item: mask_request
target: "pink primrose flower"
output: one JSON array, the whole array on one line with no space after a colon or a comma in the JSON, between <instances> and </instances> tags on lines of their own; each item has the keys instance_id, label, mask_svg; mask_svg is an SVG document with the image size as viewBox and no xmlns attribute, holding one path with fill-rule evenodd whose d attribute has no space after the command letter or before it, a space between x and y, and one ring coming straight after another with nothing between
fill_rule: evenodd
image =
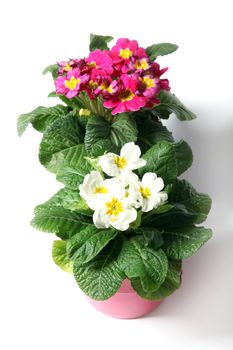
<instances>
[{"instance_id":1,"label":"pink primrose flower","mask_svg":"<svg viewBox=\"0 0 233 350\"><path fill-rule=\"evenodd\" d=\"M161 76L162 75L168 70L168 67L166 67L162 69L160 69L160 65L156 62L154 62L151 64L150 71L151 73L154 77L159 78L159 81L160 89L170 91L170 88L168 79L160 79Z\"/></svg>"},{"instance_id":2,"label":"pink primrose flower","mask_svg":"<svg viewBox=\"0 0 233 350\"><path fill-rule=\"evenodd\" d=\"M148 57L144 48L138 47L138 42L135 40L130 41L129 39L125 38L120 38L119 40L118 38L116 45L111 49L110 54L112 58L114 65L115 69L118 70L123 71L121 72L126 73L129 71L130 67L130 63L133 58L137 58L139 59L144 57Z\"/></svg>"},{"instance_id":3,"label":"pink primrose flower","mask_svg":"<svg viewBox=\"0 0 233 350\"><path fill-rule=\"evenodd\" d=\"M113 70L112 65L113 64L112 60L109 55L109 52L106 50L102 51L98 49L96 50L91 52L87 58L86 61L87 62L89 67L92 68L97 69L101 69L107 73L108 74L112 74Z\"/></svg>"},{"instance_id":4,"label":"pink primrose flower","mask_svg":"<svg viewBox=\"0 0 233 350\"><path fill-rule=\"evenodd\" d=\"M158 94L160 90L160 82L159 78L154 78L153 76L149 75L145 75L142 77L140 77L140 86L139 88L141 93L145 96L149 98L151 98Z\"/></svg>"},{"instance_id":5,"label":"pink primrose flower","mask_svg":"<svg viewBox=\"0 0 233 350\"><path fill-rule=\"evenodd\" d=\"M110 82L106 80L102 82L94 92L96 96L97 95L102 94L102 96L106 99L110 97L115 94L118 90L118 84L116 80L114 80Z\"/></svg>"},{"instance_id":6,"label":"pink primrose flower","mask_svg":"<svg viewBox=\"0 0 233 350\"><path fill-rule=\"evenodd\" d=\"M139 80L135 75L131 75L123 74L121 77L120 82L118 82L119 89L118 90L118 94L111 97L104 102L104 107L109 108L113 108L112 113L114 115L120 113L131 111L136 111L145 106L148 99L144 96L137 95L137 91L139 86Z\"/></svg>"},{"instance_id":7,"label":"pink primrose flower","mask_svg":"<svg viewBox=\"0 0 233 350\"><path fill-rule=\"evenodd\" d=\"M68 61L62 61L58 63L58 68L59 66L58 73L59 74L65 74L71 70L77 68L81 69L82 65L83 67L84 60L82 59L71 59Z\"/></svg>"},{"instance_id":8,"label":"pink primrose flower","mask_svg":"<svg viewBox=\"0 0 233 350\"><path fill-rule=\"evenodd\" d=\"M76 68L77 69L69 70L69 71L66 76L60 76L56 79L55 83L56 89L56 93L65 95L68 98L72 98L78 94L83 84L87 83L88 79L89 81L89 76L86 74L82 75L80 74L80 70Z\"/></svg>"}]
</instances>

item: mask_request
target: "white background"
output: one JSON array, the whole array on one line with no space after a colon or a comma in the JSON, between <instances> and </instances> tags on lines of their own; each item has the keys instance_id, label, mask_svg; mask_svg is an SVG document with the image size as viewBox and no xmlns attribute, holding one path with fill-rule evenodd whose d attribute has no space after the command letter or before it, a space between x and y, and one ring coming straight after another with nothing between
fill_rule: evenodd
<instances>
[{"instance_id":1,"label":"white background","mask_svg":"<svg viewBox=\"0 0 233 350\"><path fill-rule=\"evenodd\" d=\"M233 348L233 292L232 275L233 257L232 206L233 190L232 182L233 166L232 156L233 146L233 104L232 91L233 69L232 18L231 1L165 1L128 0L120 1L46 1L6 0L1 6L0 16L1 54L0 92L1 144L1 180L0 203L1 207L0 300L1 335L0 346L1 350L82 349L94 348L103 350L116 349L192 349L228 350ZM58 269L51 259L51 247L53 235L38 232L29 225L33 207L49 198L61 186L38 162L37 153L41 135L30 128L20 140L16 134L16 117L21 113L30 111L39 105L49 106L57 101L45 97L54 88L50 77L40 75L43 68L49 64L66 58L86 55L88 51L88 36L92 33L137 39L143 47L158 42L175 42L181 47L176 53L159 59L161 65L171 67L167 74L174 92L198 115L198 119L191 122L180 122L174 117L167 123L177 139L184 138L192 147L195 157L193 167L184 175L199 190L210 194L213 200L213 207L206 225L214 229L214 237L202 250L184 263L183 283L181 289L168 298L156 311L147 317L135 320L122 320L112 319L98 313L88 305L72 277Z\"/></svg>"}]
</instances>

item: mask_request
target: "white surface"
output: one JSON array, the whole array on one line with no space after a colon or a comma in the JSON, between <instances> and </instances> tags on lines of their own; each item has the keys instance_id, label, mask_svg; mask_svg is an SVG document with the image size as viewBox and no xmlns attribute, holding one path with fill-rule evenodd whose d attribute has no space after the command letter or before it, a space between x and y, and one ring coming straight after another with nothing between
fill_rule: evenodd
<instances>
[{"instance_id":1,"label":"white surface","mask_svg":"<svg viewBox=\"0 0 233 350\"><path fill-rule=\"evenodd\" d=\"M231 1L113 1L8 1L2 4L0 25L1 41L1 149L1 251L0 346L1 350L82 349L156 349L165 350L172 349L187 350L194 349L229 350L233 348L232 272L233 260L232 204L233 192L232 179L233 113L232 82L233 78L232 19ZM190 108L198 114L198 119L192 122L180 122L173 118L167 123L177 138L182 137L191 144L195 157L194 165L185 175L199 190L208 192L213 197L213 208L206 224L214 229L214 238L197 254L185 262L182 288L162 304L158 310L143 319L122 321L108 318L98 313L87 304L72 277L58 269L51 260L50 251L53 235L38 232L29 226L33 207L51 196L60 186L55 180L53 175L45 171L36 159L40 135L30 129L21 140L16 135L16 117L21 113L29 111L39 105L51 105L57 101L45 98L53 88L50 78L41 76L42 69L47 65L63 58L86 55L88 48L88 37L90 32L121 37L137 38L142 46L165 41L177 43L181 48L175 54L159 59L160 65L170 67L168 74L173 90Z\"/></svg>"}]
</instances>

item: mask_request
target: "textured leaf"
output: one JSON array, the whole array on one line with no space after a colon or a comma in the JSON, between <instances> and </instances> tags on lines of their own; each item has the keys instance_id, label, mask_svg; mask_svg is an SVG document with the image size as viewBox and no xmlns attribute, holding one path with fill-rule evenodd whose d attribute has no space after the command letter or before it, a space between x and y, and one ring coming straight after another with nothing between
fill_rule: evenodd
<instances>
[{"instance_id":1,"label":"textured leaf","mask_svg":"<svg viewBox=\"0 0 233 350\"><path fill-rule=\"evenodd\" d=\"M123 145L129 142L136 142L137 140L137 136L138 132L136 123L130 115L123 113L116 116L114 121L111 126L110 133L110 138L112 143L120 150Z\"/></svg>"},{"instance_id":2,"label":"textured leaf","mask_svg":"<svg viewBox=\"0 0 233 350\"><path fill-rule=\"evenodd\" d=\"M177 176L181 175L183 173L190 167L191 167L193 160L193 156L192 151L189 145L183 140L180 141L175 143L174 142L173 147L175 152L175 156L177 165Z\"/></svg>"},{"instance_id":3,"label":"textured leaf","mask_svg":"<svg viewBox=\"0 0 233 350\"><path fill-rule=\"evenodd\" d=\"M172 133L164 126L163 126L161 122L157 122L149 119L141 118L137 120L138 128L138 133L139 131L138 138L140 147L143 153L144 152L149 148L155 144L161 141L175 142L172 136Z\"/></svg>"},{"instance_id":4,"label":"textured leaf","mask_svg":"<svg viewBox=\"0 0 233 350\"><path fill-rule=\"evenodd\" d=\"M140 234L141 236L141 240L139 237L136 238L140 240L144 246L149 247L150 247L155 250L159 249L163 244L163 238L161 232L156 229L157 228L151 227L141 227L135 230L136 235L137 234Z\"/></svg>"},{"instance_id":5,"label":"textured leaf","mask_svg":"<svg viewBox=\"0 0 233 350\"><path fill-rule=\"evenodd\" d=\"M20 115L18 119L17 124L18 135L21 136L24 132L30 123L32 124L35 129L39 131L44 132L48 126L52 124L57 118L64 116L68 114L68 108L62 105L57 105L53 107L46 107L40 106L38 107L34 110L32 112Z\"/></svg>"},{"instance_id":6,"label":"textured leaf","mask_svg":"<svg viewBox=\"0 0 233 350\"><path fill-rule=\"evenodd\" d=\"M100 140L93 144L93 145L90 152L93 157L98 157L102 155L106 152L111 152L116 153L118 149L112 143L110 139L102 139L104 140Z\"/></svg>"},{"instance_id":7,"label":"textured leaf","mask_svg":"<svg viewBox=\"0 0 233 350\"><path fill-rule=\"evenodd\" d=\"M155 172L158 176L163 178L164 182L169 184L175 180L177 176L187 169L191 165L192 161L192 154L191 150L185 141L182 140L176 143L172 143L164 141L159 142L150 148L142 157L148 162L144 167L138 170L140 176L142 176L147 172Z\"/></svg>"},{"instance_id":8,"label":"textured leaf","mask_svg":"<svg viewBox=\"0 0 233 350\"><path fill-rule=\"evenodd\" d=\"M54 65L50 65L45 68L43 72L43 74L51 73L51 74L54 80L55 79L56 79L58 75L58 65L56 64L52 64Z\"/></svg>"},{"instance_id":9,"label":"textured leaf","mask_svg":"<svg viewBox=\"0 0 233 350\"><path fill-rule=\"evenodd\" d=\"M158 106L154 107L153 111L157 114L159 118L166 119L168 118L171 113L174 113L178 119L182 121L187 120L191 120L196 118L196 115L188 109L186 107L175 95L169 92L162 90L159 95L160 103Z\"/></svg>"},{"instance_id":10,"label":"textured leaf","mask_svg":"<svg viewBox=\"0 0 233 350\"><path fill-rule=\"evenodd\" d=\"M91 216L93 215L93 211L87 206L86 201L82 198L78 192L71 189L68 189L66 193L63 198L62 202L62 206L66 209L68 209L72 211L76 211L77 213L89 216Z\"/></svg>"},{"instance_id":11,"label":"textured leaf","mask_svg":"<svg viewBox=\"0 0 233 350\"><path fill-rule=\"evenodd\" d=\"M52 164L52 167L54 163L60 166L57 169L57 180L64 184L68 187L78 190L78 186L82 183L85 176L87 174L93 169L89 162L85 159L86 153L84 147L81 143L80 145L75 146L60 152L53 157L51 164Z\"/></svg>"},{"instance_id":12,"label":"textured leaf","mask_svg":"<svg viewBox=\"0 0 233 350\"><path fill-rule=\"evenodd\" d=\"M192 226L190 227L185 227L167 230L163 232L164 244L163 248L166 252L167 256L173 259L182 260L187 258L191 256L199 250L203 244L207 242L211 238L212 234L211 229L207 229L203 227L198 227Z\"/></svg>"},{"instance_id":13,"label":"textured leaf","mask_svg":"<svg viewBox=\"0 0 233 350\"><path fill-rule=\"evenodd\" d=\"M174 148L172 144L166 141L161 141L150 148L142 157L148 162L144 167L138 170L140 176L143 176L147 172L153 172L157 174L157 176L162 177L165 183L169 183L174 181L177 176L177 164L176 162Z\"/></svg>"},{"instance_id":14,"label":"textured leaf","mask_svg":"<svg viewBox=\"0 0 233 350\"><path fill-rule=\"evenodd\" d=\"M174 207L167 212L157 215L153 215L148 218L144 219L144 224L148 225L152 225L158 229L161 230L168 228L179 227L185 226L197 223L199 214L191 211L182 204L177 203L172 206Z\"/></svg>"},{"instance_id":15,"label":"textured leaf","mask_svg":"<svg viewBox=\"0 0 233 350\"><path fill-rule=\"evenodd\" d=\"M176 204L182 204L186 208L188 212L195 214L195 223L199 224L206 220L206 219L211 207L211 198L206 194L197 192L194 188L188 181L184 180L179 180L177 179L173 186L172 190L169 196L169 202Z\"/></svg>"},{"instance_id":16,"label":"textured leaf","mask_svg":"<svg viewBox=\"0 0 233 350\"><path fill-rule=\"evenodd\" d=\"M96 300L105 300L109 298L117 292L125 278L125 276L120 269L118 264L116 260L118 253L118 243L114 240L100 253L91 261L84 265L74 264L74 275L77 282L82 291L90 297Z\"/></svg>"},{"instance_id":17,"label":"textured leaf","mask_svg":"<svg viewBox=\"0 0 233 350\"><path fill-rule=\"evenodd\" d=\"M66 252L66 248L67 242L62 240L55 240L53 243L52 252L52 256L55 263L58 266L62 269L67 272L72 273L73 269L73 265L71 261L68 257Z\"/></svg>"},{"instance_id":18,"label":"textured leaf","mask_svg":"<svg viewBox=\"0 0 233 350\"><path fill-rule=\"evenodd\" d=\"M148 55L151 61L155 60L158 56L161 56L173 53L175 51L178 49L178 46L174 44L168 43L158 43L160 44L155 44L150 46L146 48L146 52Z\"/></svg>"},{"instance_id":19,"label":"textured leaf","mask_svg":"<svg viewBox=\"0 0 233 350\"><path fill-rule=\"evenodd\" d=\"M149 246L148 241L139 237L134 237L129 240L124 240L122 249L118 259L119 265L124 272L128 278L134 278L139 277L145 290L154 290L158 289L160 285L164 282L167 272L168 265L167 258L165 254L162 249L155 250Z\"/></svg>"},{"instance_id":20,"label":"textured leaf","mask_svg":"<svg viewBox=\"0 0 233 350\"><path fill-rule=\"evenodd\" d=\"M110 36L106 36L90 34L90 42L89 47L90 51L93 51L97 49L105 50L109 50L108 49L107 43L114 39Z\"/></svg>"},{"instance_id":21,"label":"textured leaf","mask_svg":"<svg viewBox=\"0 0 233 350\"><path fill-rule=\"evenodd\" d=\"M75 235L68 241L67 248L67 252L69 257L77 264L84 264L90 261L98 255L98 254L108 243L110 241L116 237L118 231L111 229L106 229L100 230L92 225L87 227Z\"/></svg>"},{"instance_id":22,"label":"textured leaf","mask_svg":"<svg viewBox=\"0 0 233 350\"><path fill-rule=\"evenodd\" d=\"M102 117L94 116L89 118L86 129L85 142L85 146L87 151L96 156L102 155L106 151L111 152L118 152L125 143L137 141L137 127L135 122L128 114L122 114L117 116L112 124L108 122Z\"/></svg>"},{"instance_id":23,"label":"textured leaf","mask_svg":"<svg viewBox=\"0 0 233 350\"><path fill-rule=\"evenodd\" d=\"M61 151L77 145L83 142L83 132L79 125L77 117L73 116L74 115L69 115L69 116L62 118L57 119L45 132L42 139L40 146L39 155L40 162L51 171L53 171L56 164L54 164L54 160L53 156L58 154ZM50 164L53 157L52 166Z\"/></svg>"},{"instance_id":24,"label":"textured leaf","mask_svg":"<svg viewBox=\"0 0 233 350\"><path fill-rule=\"evenodd\" d=\"M48 200L46 202L35 207L34 212L36 215L41 209L45 209L47 208L49 209L53 207L62 207L63 205L64 198L66 197L67 193L69 190L65 188L63 188L60 190Z\"/></svg>"},{"instance_id":25,"label":"textured leaf","mask_svg":"<svg viewBox=\"0 0 233 350\"><path fill-rule=\"evenodd\" d=\"M171 294L177 289L180 287L181 281L181 270L182 266L180 261L173 261L169 260L169 265L167 275L165 280L163 283L156 291L148 292L143 289L142 284L139 278L135 279L132 279L131 283L136 292L142 297L146 299L153 300L159 300L163 299Z\"/></svg>"},{"instance_id":26,"label":"textured leaf","mask_svg":"<svg viewBox=\"0 0 233 350\"><path fill-rule=\"evenodd\" d=\"M104 142L103 141L103 139L108 139L110 127L110 124L103 117L93 116L94 117L89 117L86 128L85 141L85 147L88 152L92 150L93 145L94 145L100 141Z\"/></svg>"},{"instance_id":27,"label":"textured leaf","mask_svg":"<svg viewBox=\"0 0 233 350\"><path fill-rule=\"evenodd\" d=\"M174 206L171 204L168 203L164 204L160 206L155 209L154 208L154 213L157 214L159 214L167 212L171 210Z\"/></svg>"},{"instance_id":28,"label":"textured leaf","mask_svg":"<svg viewBox=\"0 0 233 350\"><path fill-rule=\"evenodd\" d=\"M91 224L91 221L89 217L81 215L58 206L59 207L54 207L48 208L46 205L44 209L41 207L39 211L36 212L34 217L31 222L32 226L39 230L46 232L55 233L59 237L63 239L67 239L69 238L87 226L85 225Z\"/></svg>"}]
</instances>

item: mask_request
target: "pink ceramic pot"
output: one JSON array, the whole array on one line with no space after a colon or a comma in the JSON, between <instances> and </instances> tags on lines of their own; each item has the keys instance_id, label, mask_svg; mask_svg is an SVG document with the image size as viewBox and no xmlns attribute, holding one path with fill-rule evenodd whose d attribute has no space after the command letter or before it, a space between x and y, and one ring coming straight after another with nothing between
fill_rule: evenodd
<instances>
[{"instance_id":1,"label":"pink ceramic pot","mask_svg":"<svg viewBox=\"0 0 233 350\"><path fill-rule=\"evenodd\" d=\"M152 301L141 298L133 289L129 280L125 279L122 284L122 285L115 295L108 299L104 301L96 301L88 297L89 303L93 306L99 311L109 316L117 318L126 319L130 319L137 318L149 313L159 306L162 300L158 301Z\"/></svg>"}]
</instances>

